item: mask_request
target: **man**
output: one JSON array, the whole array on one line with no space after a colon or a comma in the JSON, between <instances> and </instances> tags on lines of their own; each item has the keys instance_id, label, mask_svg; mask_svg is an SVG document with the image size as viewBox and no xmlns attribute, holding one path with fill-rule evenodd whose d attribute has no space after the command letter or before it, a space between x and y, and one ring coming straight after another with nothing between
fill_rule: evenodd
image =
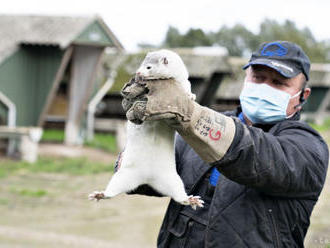
<instances>
[{"instance_id":1,"label":"man","mask_svg":"<svg viewBox=\"0 0 330 248\"><path fill-rule=\"evenodd\" d=\"M171 200L158 237L158 247L187 247L191 248L212 247L304 247L304 238L308 229L310 216L317 201L325 180L328 162L328 149L326 144L317 132L303 122L299 121L300 111L312 91L305 86L309 76L310 61L298 45L284 41L263 43L252 56L249 62L244 68L246 72L244 87L240 96L241 106L234 112L218 113L189 100L182 89L175 83L169 85L169 91L163 94L154 94L157 90L157 82L146 83L150 93L133 99L127 92L123 103L129 119L136 122L148 120L164 120L179 133L176 140L176 156L177 170L185 185L188 194L200 195L205 202L204 208L199 208L195 211L188 206L183 206ZM146 185L137 189L135 193L158 195Z\"/></svg>"}]
</instances>

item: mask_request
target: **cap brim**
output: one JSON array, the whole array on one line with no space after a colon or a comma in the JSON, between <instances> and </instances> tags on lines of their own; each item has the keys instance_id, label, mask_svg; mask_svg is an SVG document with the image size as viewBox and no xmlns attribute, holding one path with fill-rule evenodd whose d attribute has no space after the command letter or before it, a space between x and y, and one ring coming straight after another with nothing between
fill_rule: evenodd
<instances>
[{"instance_id":1,"label":"cap brim","mask_svg":"<svg viewBox=\"0 0 330 248\"><path fill-rule=\"evenodd\" d=\"M283 76L287 78L292 78L296 76L301 72L299 71L297 71L289 65L285 64L281 61L279 61L272 59L253 59L255 60L251 61L243 67L244 70L248 68L249 66L254 65L263 65L271 68L275 70L281 74Z\"/></svg>"}]
</instances>

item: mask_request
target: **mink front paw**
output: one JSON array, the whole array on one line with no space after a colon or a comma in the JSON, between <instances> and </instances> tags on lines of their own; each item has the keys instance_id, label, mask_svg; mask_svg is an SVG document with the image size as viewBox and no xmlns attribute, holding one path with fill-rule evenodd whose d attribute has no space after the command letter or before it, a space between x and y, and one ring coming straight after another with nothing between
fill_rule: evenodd
<instances>
[{"instance_id":1,"label":"mink front paw","mask_svg":"<svg viewBox=\"0 0 330 248\"><path fill-rule=\"evenodd\" d=\"M204 201L199 198L201 198L200 196L196 196L190 195L188 199L189 204L195 211L197 208L198 207L203 208L204 206Z\"/></svg>"}]
</instances>

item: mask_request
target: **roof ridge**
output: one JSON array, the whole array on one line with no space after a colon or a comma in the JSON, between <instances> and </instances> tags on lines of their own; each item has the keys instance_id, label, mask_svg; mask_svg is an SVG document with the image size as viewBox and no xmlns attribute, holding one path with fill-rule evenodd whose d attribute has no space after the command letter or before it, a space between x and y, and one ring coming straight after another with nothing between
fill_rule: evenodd
<instances>
[{"instance_id":1,"label":"roof ridge","mask_svg":"<svg viewBox=\"0 0 330 248\"><path fill-rule=\"evenodd\" d=\"M23 14L16 15L0 14L0 64L8 55L7 51L9 47L14 47L22 43L37 44L48 44L57 45L64 49L70 45L78 35L86 29L91 24L96 21L101 24L110 38L118 49L121 49L122 47L118 40L112 33L107 25L104 26L104 22L102 18L96 14L83 16L45 15Z\"/></svg>"}]
</instances>

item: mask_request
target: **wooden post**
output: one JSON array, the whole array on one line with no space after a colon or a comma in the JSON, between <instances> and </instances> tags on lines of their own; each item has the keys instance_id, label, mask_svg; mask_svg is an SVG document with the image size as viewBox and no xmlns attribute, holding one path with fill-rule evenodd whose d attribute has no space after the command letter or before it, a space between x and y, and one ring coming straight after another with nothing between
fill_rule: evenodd
<instances>
[{"instance_id":1,"label":"wooden post","mask_svg":"<svg viewBox=\"0 0 330 248\"><path fill-rule=\"evenodd\" d=\"M213 73L213 74L209 79L208 81L204 83L204 88L200 97L199 103L204 106L210 106L210 105L214 99L214 97L223 79L224 75L224 73Z\"/></svg>"},{"instance_id":2,"label":"wooden post","mask_svg":"<svg viewBox=\"0 0 330 248\"><path fill-rule=\"evenodd\" d=\"M64 54L59 68L57 72L51 89L47 98L46 104L45 105L39 118L38 122L38 126L42 126L45 120L47 112L48 112L50 106L53 101L54 97L62 79L68 64L70 60L72 55L73 47L71 46L66 50Z\"/></svg>"},{"instance_id":3,"label":"wooden post","mask_svg":"<svg viewBox=\"0 0 330 248\"><path fill-rule=\"evenodd\" d=\"M69 105L67 120L65 128L65 144L70 145L80 145L83 141L81 135L79 134L80 130L80 126L81 120L86 109L88 98L90 97L95 81L96 72L104 49L103 47L79 46L75 46L73 56L71 76L70 84Z\"/></svg>"}]
</instances>

